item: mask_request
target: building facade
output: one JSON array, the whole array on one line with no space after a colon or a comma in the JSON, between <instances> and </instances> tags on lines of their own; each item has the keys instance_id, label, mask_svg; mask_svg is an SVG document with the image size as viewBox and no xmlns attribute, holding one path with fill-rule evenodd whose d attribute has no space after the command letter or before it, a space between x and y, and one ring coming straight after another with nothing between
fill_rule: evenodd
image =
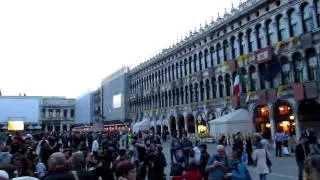
<instances>
[{"instance_id":1,"label":"building facade","mask_svg":"<svg viewBox=\"0 0 320 180\"><path fill-rule=\"evenodd\" d=\"M74 123L77 124L83 123L88 124L92 123L93 121L94 109L93 111L94 106L93 101L94 103L94 93L90 91L91 92L87 92L75 99L75 118Z\"/></svg>"},{"instance_id":2,"label":"building facade","mask_svg":"<svg viewBox=\"0 0 320 180\"><path fill-rule=\"evenodd\" d=\"M209 126L208 121L214 120L239 108L246 108L256 132L267 132L271 135L278 129L299 135L303 129L309 127L320 128L319 81L320 21L320 0L247 0L229 12L194 32L180 42L148 61L136 67L130 71L130 110L132 119L136 122L146 120L150 121L150 127L160 132L167 128L171 134L175 133L180 135L184 132L197 135L199 122L205 121L204 125ZM243 74L244 79L241 83L240 95L233 96L233 83L237 73ZM208 127L206 131L212 133Z\"/></svg>"},{"instance_id":3,"label":"building facade","mask_svg":"<svg viewBox=\"0 0 320 180\"><path fill-rule=\"evenodd\" d=\"M101 122L102 120L102 95L101 88L97 89L97 90L93 92L93 122Z\"/></svg>"},{"instance_id":4,"label":"building facade","mask_svg":"<svg viewBox=\"0 0 320 180\"><path fill-rule=\"evenodd\" d=\"M58 131L62 132L63 131L70 131L70 126L74 123L75 113L75 99L68 99L64 97L43 97L41 107L40 105L41 111L41 122L42 126L45 131Z\"/></svg>"},{"instance_id":5,"label":"building facade","mask_svg":"<svg viewBox=\"0 0 320 180\"><path fill-rule=\"evenodd\" d=\"M0 123L1 129L7 129L7 125L8 121L23 121L24 123L24 129L30 130L37 129L38 129L40 120L40 114L41 112L40 107L42 99L42 97L32 96L0 96Z\"/></svg>"},{"instance_id":6,"label":"building facade","mask_svg":"<svg viewBox=\"0 0 320 180\"><path fill-rule=\"evenodd\" d=\"M120 120L123 122L127 121L129 117L129 99L128 101L129 90L128 86L130 83L128 80L128 74L129 68L127 67L123 67L107 77L102 81L101 94L102 92L102 116L104 121L109 121Z\"/></svg>"}]
</instances>

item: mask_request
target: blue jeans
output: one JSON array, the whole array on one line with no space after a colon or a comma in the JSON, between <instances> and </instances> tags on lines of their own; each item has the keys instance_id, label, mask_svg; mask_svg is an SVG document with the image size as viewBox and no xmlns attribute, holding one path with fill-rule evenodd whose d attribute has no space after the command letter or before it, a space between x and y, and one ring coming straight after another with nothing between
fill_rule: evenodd
<instances>
[{"instance_id":1,"label":"blue jeans","mask_svg":"<svg viewBox=\"0 0 320 180\"><path fill-rule=\"evenodd\" d=\"M303 162L299 162L297 163L298 167L298 175L299 179L297 180L303 180L303 175L304 163Z\"/></svg>"},{"instance_id":2,"label":"blue jeans","mask_svg":"<svg viewBox=\"0 0 320 180\"><path fill-rule=\"evenodd\" d=\"M267 174L259 174L260 180L266 180L266 178Z\"/></svg>"}]
</instances>

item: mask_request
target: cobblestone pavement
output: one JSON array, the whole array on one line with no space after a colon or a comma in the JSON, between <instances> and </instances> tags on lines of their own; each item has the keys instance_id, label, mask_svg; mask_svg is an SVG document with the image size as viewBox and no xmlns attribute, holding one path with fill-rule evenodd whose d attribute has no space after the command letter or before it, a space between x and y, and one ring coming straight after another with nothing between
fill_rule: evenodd
<instances>
[{"instance_id":1,"label":"cobblestone pavement","mask_svg":"<svg viewBox=\"0 0 320 180\"><path fill-rule=\"evenodd\" d=\"M298 169L295 160L294 156L283 157L279 158L278 157L274 157L274 152L272 158L271 156L272 166L272 173L267 176L267 179L274 180L293 180L298 179L297 174L298 176ZM165 143L163 143L164 150L163 151L166 157L167 163L168 165L165 170L165 174L169 175L170 171L170 140L169 140ZM248 167L250 173L253 180L259 180L259 178L256 172L255 171L254 167ZM216 145L212 143L208 143L208 151L210 155L214 153ZM227 152L231 152L231 147L227 147L226 150Z\"/></svg>"}]
</instances>

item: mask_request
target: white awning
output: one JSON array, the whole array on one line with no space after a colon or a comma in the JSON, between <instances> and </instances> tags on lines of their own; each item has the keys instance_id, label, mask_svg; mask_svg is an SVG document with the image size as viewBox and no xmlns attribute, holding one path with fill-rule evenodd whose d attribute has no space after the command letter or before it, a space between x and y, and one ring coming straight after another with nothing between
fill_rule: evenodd
<instances>
[{"instance_id":1,"label":"white awning","mask_svg":"<svg viewBox=\"0 0 320 180\"><path fill-rule=\"evenodd\" d=\"M249 113L246 109L238 109L226 115L220 117L216 119L209 121L210 127L210 134L213 135L224 134L229 133L244 132L242 133L248 132L252 132L253 130L253 122L250 120Z\"/></svg>"},{"instance_id":2,"label":"white awning","mask_svg":"<svg viewBox=\"0 0 320 180\"><path fill-rule=\"evenodd\" d=\"M156 121L153 119L151 119L150 126L155 126L156 125Z\"/></svg>"},{"instance_id":3,"label":"white awning","mask_svg":"<svg viewBox=\"0 0 320 180\"><path fill-rule=\"evenodd\" d=\"M168 126L168 119L166 118L165 117L162 121L162 125L164 125Z\"/></svg>"},{"instance_id":4,"label":"white awning","mask_svg":"<svg viewBox=\"0 0 320 180\"><path fill-rule=\"evenodd\" d=\"M156 122L156 125L161 125L162 122L159 118Z\"/></svg>"},{"instance_id":5,"label":"white awning","mask_svg":"<svg viewBox=\"0 0 320 180\"><path fill-rule=\"evenodd\" d=\"M138 122L133 125L133 130L134 132L138 132L140 130L149 130L150 126L150 124L149 119L145 119L147 118L143 119L142 121Z\"/></svg>"}]
</instances>

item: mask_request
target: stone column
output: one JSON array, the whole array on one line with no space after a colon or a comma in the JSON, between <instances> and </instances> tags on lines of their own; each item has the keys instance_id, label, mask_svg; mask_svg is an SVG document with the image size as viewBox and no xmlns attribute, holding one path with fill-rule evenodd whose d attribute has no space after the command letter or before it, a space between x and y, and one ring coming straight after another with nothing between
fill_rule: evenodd
<instances>
[{"instance_id":1,"label":"stone column","mask_svg":"<svg viewBox=\"0 0 320 180\"><path fill-rule=\"evenodd\" d=\"M64 110L62 109L60 109L60 117L63 118L64 112Z\"/></svg>"},{"instance_id":2,"label":"stone column","mask_svg":"<svg viewBox=\"0 0 320 180\"><path fill-rule=\"evenodd\" d=\"M45 124L45 132L48 132L48 126L49 125Z\"/></svg>"},{"instance_id":3,"label":"stone column","mask_svg":"<svg viewBox=\"0 0 320 180\"><path fill-rule=\"evenodd\" d=\"M295 125L296 136L296 140L300 140L299 139L301 135L301 131L299 119L298 112L298 106L299 102L297 100L296 103L295 107L293 107L293 113Z\"/></svg>"},{"instance_id":4,"label":"stone column","mask_svg":"<svg viewBox=\"0 0 320 180\"><path fill-rule=\"evenodd\" d=\"M71 118L71 109L67 109L67 117L68 119Z\"/></svg>"},{"instance_id":5,"label":"stone column","mask_svg":"<svg viewBox=\"0 0 320 180\"><path fill-rule=\"evenodd\" d=\"M243 49L243 53L246 54L249 52L248 39L247 33L244 33L243 38L244 43L245 41Z\"/></svg>"},{"instance_id":6,"label":"stone column","mask_svg":"<svg viewBox=\"0 0 320 180\"><path fill-rule=\"evenodd\" d=\"M258 44L257 46L258 41L257 36L258 38L258 34L256 30L253 30L253 34L252 32L251 37L253 39L252 43L253 41L252 46L252 52L256 51L258 48Z\"/></svg>"},{"instance_id":7,"label":"stone column","mask_svg":"<svg viewBox=\"0 0 320 180\"><path fill-rule=\"evenodd\" d=\"M70 124L68 122L67 127L67 131L70 131Z\"/></svg>"},{"instance_id":8,"label":"stone column","mask_svg":"<svg viewBox=\"0 0 320 180\"><path fill-rule=\"evenodd\" d=\"M53 109L53 114L52 115L55 119L56 115L56 109Z\"/></svg>"},{"instance_id":9,"label":"stone column","mask_svg":"<svg viewBox=\"0 0 320 180\"><path fill-rule=\"evenodd\" d=\"M239 55L240 57L240 43L241 43L238 37L237 37L235 41L236 43L235 47L236 45L236 53L235 53L237 58Z\"/></svg>"},{"instance_id":10,"label":"stone column","mask_svg":"<svg viewBox=\"0 0 320 180\"><path fill-rule=\"evenodd\" d=\"M48 118L49 116L49 109L45 109L45 118Z\"/></svg>"},{"instance_id":11,"label":"stone column","mask_svg":"<svg viewBox=\"0 0 320 180\"><path fill-rule=\"evenodd\" d=\"M187 118L183 119L185 120L184 126L185 124L185 131L187 132L187 136L189 134L188 129L188 119Z\"/></svg>"},{"instance_id":12,"label":"stone column","mask_svg":"<svg viewBox=\"0 0 320 180\"><path fill-rule=\"evenodd\" d=\"M207 83L204 82L203 84L204 88L203 86L204 90L203 92L204 94L203 97L204 95L204 100L208 100L207 91ZM210 84L210 83L209 82L209 84Z\"/></svg>"},{"instance_id":13,"label":"stone column","mask_svg":"<svg viewBox=\"0 0 320 180\"><path fill-rule=\"evenodd\" d=\"M52 132L55 132L55 124L53 124L52 127Z\"/></svg>"},{"instance_id":14,"label":"stone column","mask_svg":"<svg viewBox=\"0 0 320 180\"><path fill-rule=\"evenodd\" d=\"M63 124L64 123L60 122L60 132L63 132Z\"/></svg>"},{"instance_id":15,"label":"stone column","mask_svg":"<svg viewBox=\"0 0 320 180\"><path fill-rule=\"evenodd\" d=\"M273 141L274 139L274 135L276 131L276 123L274 118L273 105L269 103L268 105L269 113L269 117L271 128L271 137Z\"/></svg>"}]
</instances>

